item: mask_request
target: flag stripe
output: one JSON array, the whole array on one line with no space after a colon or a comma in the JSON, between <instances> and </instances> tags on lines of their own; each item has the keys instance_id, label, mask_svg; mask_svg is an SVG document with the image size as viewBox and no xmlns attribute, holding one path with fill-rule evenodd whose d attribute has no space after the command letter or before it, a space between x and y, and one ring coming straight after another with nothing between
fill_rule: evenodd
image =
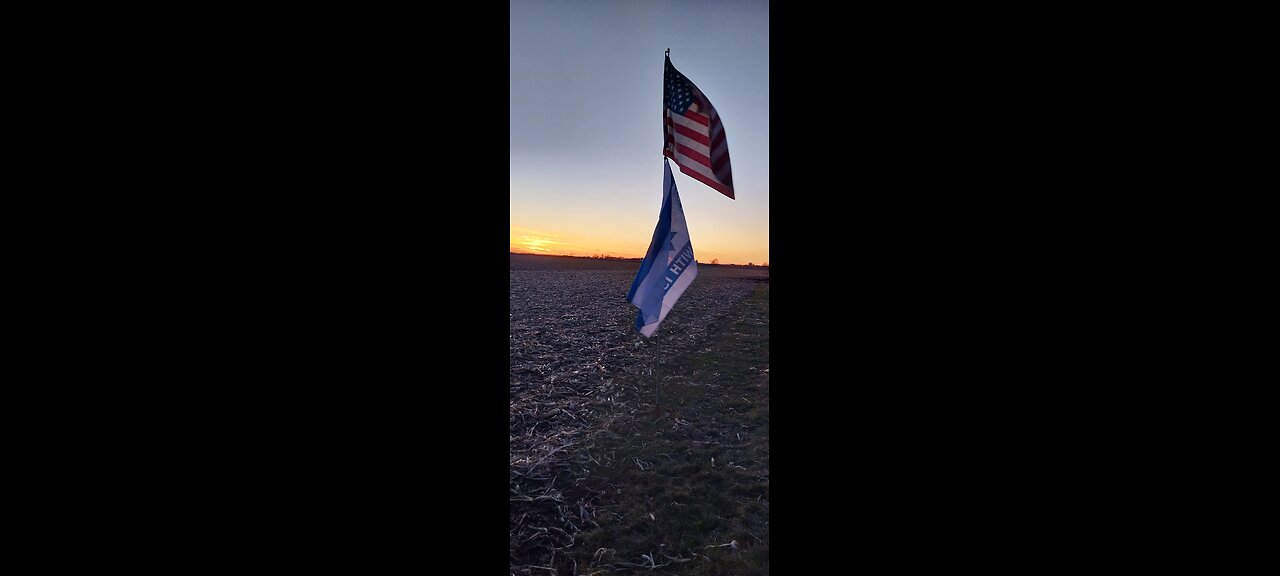
<instances>
[{"instance_id":1,"label":"flag stripe","mask_svg":"<svg viewBox=\"0 0 1280 576\"><path fill-rule=\"evenodd\" d=\"M684 173L696 172L704 177L716 180L713 170L709 167L698 163L678 152L677 152L673 158Z\"/></svg>"},{"instance_id":2,"label":"flag stripe","mask_svg":"<svg viewBox=\"0 0 1280 576\"><path fill-rule=\"evenodd\" d=\"M719 180L725 183L730 187L732 186L729 156L727 146L727 141L722 132L714 137L713 136L708 155L712 160L712 163Z\"/></svg>"},{"instance_id":3,"label":"flag stripe","mask_svg":"<svg viewBox=\"0 0 1280 576\"><path fill-rule=\"evenodd\" d=\"M732 186L732 181L731 174L728 168L724 167L725 168L718 168L714 169L715 174L717 180L726 184L726 186Z\"/></svg>"},{"instance_id":4,"label":"flag stripe","mask_svg":"<svg viewBox=\"0 0 1280 576\"><path fill-rule=\"evenodd\" d=\"M712 167L711 161L709 157L681 144L677 143L675 148L678 155L682 155L699 164L704 165L709 171Z\"/></svg>"},{"instance_id":5,"label":"flag stripe","mask_svg":"<svg viewBox=\"0 0 1280 576\"><path fill-rule=\"evenodd\" d=\"M723 184L711 178L709 178L698 173L686 170L684 166L681 166L681 172L693 178L726 195L731 198L735 198L733 190L727 187Z\"/></svg>"},{"instance_id":6,"label":"flag stripe","mask_svg":"<svg viewBox=\"0 0 1280 576\"><path fill-rule=\"evenodd\" d=\"M674 125L683 126L695 132L702 134L710 135L708 128L704 125L691 121L687 116L673 115L671 119Z\"/></svg>"},{"instance_id":7,"label":"flag stripe","mask_svg":"<svg viewBox=\"0 0 1280 576\"><path fill-rule=\"evenodd\" d=\"M724 138L724 133L723 126L721 123L717 122L711 126L709 133L713 139L718 138Z\"/></svg>"},{"instance_id":8,"label":"flag stripe","mask_svg":"<svg viewBox=\"0 0 1280 576\"><path fill-rule=\"evenodd\" d=\"M726 138L721 130L720 132L712 135L710 139L711 143L710 146L714 148L715 147L726 142Z\"/></svg>"},{"instance_id":9,"label":"flag stripe","mask_svg":"<svg viewBox=\"0 0 1280 576\"><path fill-rule=\"evenodd\" d=\"M682 145L703 155L709 157L711 152L708 147L700 143L689 140L682 135L677 135L674 140L678 146Z\"/></svg>"},{"instance_id":10,"label":"flag stripe","mask_svg":"<svg viewBox=\"0 0 1280 576\"><path fill-rule=\"evenodd\" d=\"M726 191L732 189L725 184L730 181L731 175L728 169L727 154L723 155L726 161L715 163L706 156L680 142L680 138L676 138L675 153L666 155L675 161L683 173L691 175L696 173L700 176L699 180L705 183L716 182L712 187L733 197L731 193Z\"/></svg>"},{"instance_id":11,"label":"flag stripe","mask_svg":"<svg viewBox=\"0 0 1280 576\"><path fill-rule=\"evenodd\" d=\"M674 126L676 134L682 135L706 147L711 146L711 140L707 133L696 131L682 124L678 124Z\"/></svg>"},{"instance_id":12,"label":"flag stripe","mask_svg":"<svg viewBox=\"0 0 1280 576\"><path fill-rule=\"evenodd\" d=\"M692 170L704 176L718 181L719 179L715 177L714 168L700 163L682 153L681 151L676 150L677 164L686 172Z\"/></svg>"},{"instance_id":13,"label":"flag stripe","mask_svg":"<svg viewBox=\"0 0 1280 576\"><path fill-rule=\"evenodd\" d=\"M717 157L718 161L722 157L726 162L728 157L727 142L725 138L721 137L717 138L713 138L709 147L716 152L713 156Z\"/></svg>"},{"instance_id":14,"label":"flag stripe","mask_svg":"<svg viewBox=\"0 0 1280 576\"><path fill-rule=\"evenodd\" d=\"M707 182L717 182L713 175L707 171L705 168L695 164L687 165L678 165L680 166L681 172L700 181Z\"/></svg>"},{"instance_id":15,"label":"flag stripe","mask_svg":"<svg viewBox=\"0 0 1280 576\"><path fill-rule=\"evenodd\" d=\"M696 171L690 165L700 168L703 168L696 164L685 164L674 154L666 150L663 155L675 161L680 168L681 172L701 182L733 199L734 197L733 190L718 181L712 176L705 175Z\"/></svg>"},{"instance_id":16,"label":"flag stripe","mask_svg":"<svg viewBox=\"0 0 1280 576\"><path fill-rule=\"evenodd\" d=\"M709 116L690 110L688 110L681 116L694 121L704 126L710 126L710 121Z\"/></svg>"}]
</instances>

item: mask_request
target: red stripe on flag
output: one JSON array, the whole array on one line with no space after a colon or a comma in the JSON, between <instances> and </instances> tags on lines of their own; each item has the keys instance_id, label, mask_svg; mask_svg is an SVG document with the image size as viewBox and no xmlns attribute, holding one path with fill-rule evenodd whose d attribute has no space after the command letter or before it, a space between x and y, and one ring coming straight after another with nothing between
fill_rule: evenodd
<instances>
[{"instance_id":1,"label":"red stripe on flag","mask_svg":"<svg viewBox=\"0 0 1280 576\"><path fill-rule=\"evenodd\" d=\"M732 199L735 198L733 190L716 181L697 172L689 169L677 162L677 165L680 166L681 172L705 184Z\"/></svg>"},{"instance_id":2,"label":"red stripe on flag","mask_svg":"<svg viewBox=\"0 0 1280 576\"><path fill-rule=\"evenodd\" d=\"M713 154L712 167L713 171L717 173L717 177L726 180L720 172L728 172L730 169L730 161L727 153L716 155Z\"/></svg>"},{"instance_id":3,"label":"red stripe on flag","mask_svg":"<svg viewBox=\"0 0 1280 576\"><path fill-rule=\"evenodd\" d=\"M723 130L722 130L717 134L713 140L714 145L718 145L726 140L725 134ZM715 146L709 145L709 148Z\"/></svg>"},{"instance_id":4,"label":"red stripe on flag","mask_svg":"<svg viewBox=\"0 0 1280 576\"><path fill-rule=\"evenodd\" d=\"M710 169L712 168L711 160L706 156L688 147L676 142L675 147L676 151L680 154L686 156Z\"/></svg>"},{"instance_id":5,"label":"red stripe on flag","mask_svg":"<svg viewBox=\"0 0 1280 576\"><path fill-rule=\"evenodd\" d=\"M710 149L710 140L705 133L700 133L683 125L673 124L676 132L702 144L708 146Z\"/></svg>"},{"instance_id":6,"label":"red stripe on flag","mask_svg":"<svg viewBox=\"0 0 1280 576\"><path fill-rule=\"evenodd\" d=\"M668 115L664 115L664 154L666 154L666 150L674 150L675 138L673 130L674 124L670 116Z\"/></svg>"},{"instance_id":7,"label":"red stripe on flag","mask_svg":"<svg viewBox=\"0 0 1280 576\"><path fill-rule=\"evenodd\" d=\"M710 122L709 117L699 113L687 110L683 115L683 116L701 124L705 126L709 126Z\"/></svg>"},{"instance_id":8,"label":"red stripe on flag","mask_svg":"<svg viewBox=\"0 0 1280 576\"><path fill-rule=\"evenodd\" d=\"M734 193L732 189L698 172L687 169L674 154L664 149L663 155L676 162L681 172L705 184L732 199L735 199Z\"/></svg>"}]
</instances>

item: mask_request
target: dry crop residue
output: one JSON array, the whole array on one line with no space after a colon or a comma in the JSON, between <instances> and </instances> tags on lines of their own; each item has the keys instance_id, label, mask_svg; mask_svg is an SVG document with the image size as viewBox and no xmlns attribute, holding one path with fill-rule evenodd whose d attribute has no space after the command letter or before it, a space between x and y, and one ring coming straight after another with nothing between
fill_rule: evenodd
<instances>
[{"instance_id":1,"label":"dry crop residue","mask_svg":"<svg viewBox=\"0 0 1280 576\"><path fill-rule=\"evenodd\" d=\"M661 326L657 345L640 337L634 328L635 308L624 299L639 263L512 256L510 339L510 566L514 574L583 574L645 565L646 559L631 555L630 543L587 549L583 539L605 540L626 521L618 509L627 505L621 498L634 482L653 483L652 492L699 490L700 486L675 485L678 469L703 474L709 482L729 481L766 487L759 495L749 488L717 487L729 493L736 489L763 502L763 509L744 512L753 524L692 523L669 529L670 547L647 554L649 566L691 569L693 564L676 564L701 557L691 553L693 535L706 532L705 538L736 535L735 527L754 525L732 549L767 544L767 424L754 442L764 445L736 458L724 450L749 442L736 442L749 427L734 419L759 406L761 393L767 401L767 269L700 266L697 278ZM711 348L740 346L734 338L764 332L761 360L720 367ZM665 414L654 422L654 359L660 348L663 361L658 367ZM654 479L631 477L618 466L619 452L638 454L628 466L659 473ZM686 461L720 453L720 469L694 471ZM679 455L641 457L661 447L681 450ZM761 315L759 303L762 285L765 304ZM642 444L627 439L652 436ZM720 552L720 548L700 551L705 555Z\"/></svg>"}]
</instances>

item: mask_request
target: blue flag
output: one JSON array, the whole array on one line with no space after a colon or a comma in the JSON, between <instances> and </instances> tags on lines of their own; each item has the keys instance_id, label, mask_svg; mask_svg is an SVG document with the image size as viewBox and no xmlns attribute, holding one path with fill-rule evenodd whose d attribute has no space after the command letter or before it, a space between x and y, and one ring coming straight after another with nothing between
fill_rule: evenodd
<instances>
[{"instance_id":1,"label":"blue flag","mask_svg":"<svg viewBox=\"0 0 1280 576\"><path fill-rule=\"evenodd\" d=\"M650 246L628 294L628 300L640 309L636 321L636 329L646 338L652 336L675 303L697 275L697 265L679 197L669 164L664 157L664 198L657 225Z\"/></svg>"}]
</instances>

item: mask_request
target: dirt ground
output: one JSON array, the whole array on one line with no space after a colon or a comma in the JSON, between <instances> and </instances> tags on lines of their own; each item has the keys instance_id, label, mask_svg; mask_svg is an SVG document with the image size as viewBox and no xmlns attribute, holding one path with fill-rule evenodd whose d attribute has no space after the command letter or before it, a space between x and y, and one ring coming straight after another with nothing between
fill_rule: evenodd
<instances>
[{"instance_id":1,"label":"dirt ground","mask_svg":"<svg viewBox=\"0 0 1280 576\"><path fill-rule=\"evenodd\" d=\"M699 275L666 319L654 340L644 340L634 329L635 308L624 299L639 263L513 255L511 276L510 565L512 574L608 574L638 571L674 574L768 574L769 542L768 416L769 412L768 269L699 265Z\"/></svg>"}]
</instances>

